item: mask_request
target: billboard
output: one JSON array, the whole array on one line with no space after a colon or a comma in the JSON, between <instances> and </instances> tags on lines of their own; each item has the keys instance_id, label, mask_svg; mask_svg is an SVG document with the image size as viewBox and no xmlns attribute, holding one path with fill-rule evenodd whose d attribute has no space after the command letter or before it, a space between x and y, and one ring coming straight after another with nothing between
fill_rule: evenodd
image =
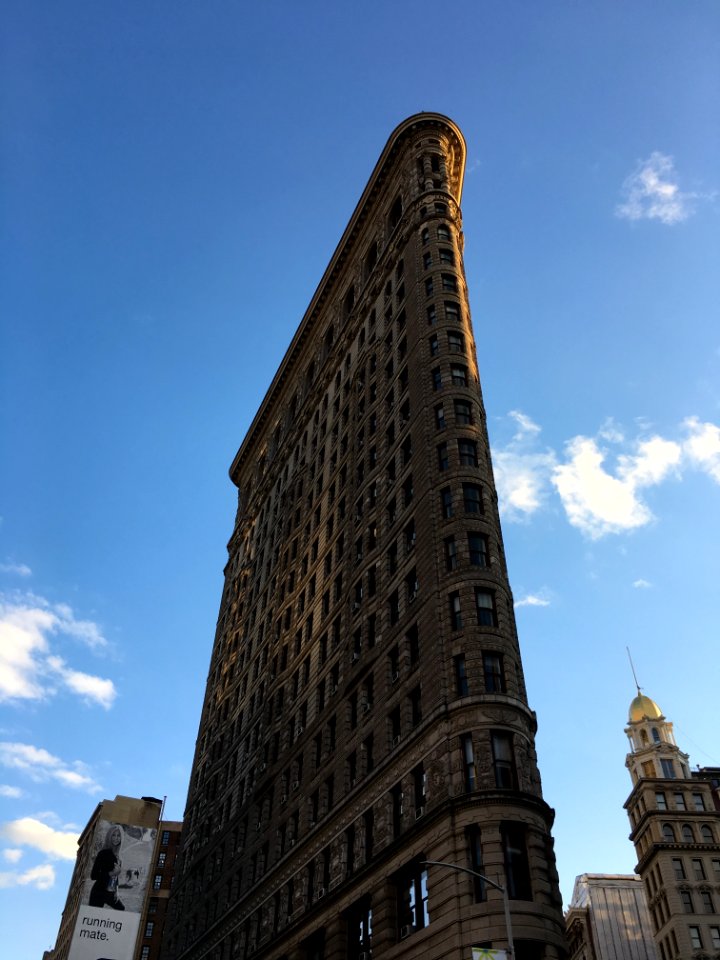
<instances>
[{"instance_id":1,"label":"billboard","mask_svg":"<svg viewBox=\"0 0 720 960\"><path fill-rule=\"evenodd\" d=\"M493 949L476 947L472 947L472 960L510 960L505 949Z\"/></svg>"},{"instance_id":2,"label":"billboard","mask_svg":"<svg viewBox=\"0 0 720 960\"><path fill-rule=\"evenodd\" d=\"M88 870L84 878L79 910L71 943L68 960L132 960L145 897L156 836L157 829L98 820L93 837L93 847L88 861Z\"/></svg>"}]
</instances>

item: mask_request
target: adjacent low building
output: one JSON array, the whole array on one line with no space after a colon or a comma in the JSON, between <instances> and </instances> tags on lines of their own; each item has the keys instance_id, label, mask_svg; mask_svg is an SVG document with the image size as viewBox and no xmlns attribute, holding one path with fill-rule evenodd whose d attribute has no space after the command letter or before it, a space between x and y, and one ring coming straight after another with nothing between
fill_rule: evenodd
<instances>
[{"instance_id":1,"label":"adjacent low building","mask_svg":"<svg viewBox=\"0 0 720 960\"><path fill-rule=\"evenodd\" d=\"M571 904L566 915L566 928L570 952L568 960L657 960L652 928L642 881L637 875L583 874L576 878Z\"/></svg>"}]
</instances>

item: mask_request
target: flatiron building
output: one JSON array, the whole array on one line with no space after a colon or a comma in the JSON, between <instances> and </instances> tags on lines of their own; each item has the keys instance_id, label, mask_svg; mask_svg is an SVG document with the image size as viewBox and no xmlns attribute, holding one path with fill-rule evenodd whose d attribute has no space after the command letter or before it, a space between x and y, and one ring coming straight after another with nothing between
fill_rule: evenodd
<instances>
[{"instance_id":1,"label":"flatiron building","mask_svg":"<svg viewBox=\"0 0 720 960\"><path fill-rule=\"evenodd\" d=\"M424 113L408 118L391 135L229 471L239 496L187 801L181 861L173 892L164 955L172 960L369 960L373 958L471 958L473 948L508 949L503 894L484 877L507 889L517 960L563 957L564 930L551 835L553 810L543 801L534 745L537 718L528 705L503 546L464 270L460 203L465 161L465 142L456 124L440 114Z\"/></svg>"}]
</instances>

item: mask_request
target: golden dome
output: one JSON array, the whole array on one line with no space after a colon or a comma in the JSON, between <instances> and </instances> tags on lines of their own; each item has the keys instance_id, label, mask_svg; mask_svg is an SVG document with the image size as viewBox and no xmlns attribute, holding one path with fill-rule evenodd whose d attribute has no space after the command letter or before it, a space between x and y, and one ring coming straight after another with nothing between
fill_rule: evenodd
<instances>
[{"instance_id":1,"label":"golden dome","mask_svg":"<svg viewBox=\"0 0 720 960\"><path fill-rule=\"evenodd\" d=\"M653 720L662 718L662 712L656 703L650 698L642 694L638 694L631 703L629 710L629 722L637 722L646 719Z\"/></svg>"}]
</instances>

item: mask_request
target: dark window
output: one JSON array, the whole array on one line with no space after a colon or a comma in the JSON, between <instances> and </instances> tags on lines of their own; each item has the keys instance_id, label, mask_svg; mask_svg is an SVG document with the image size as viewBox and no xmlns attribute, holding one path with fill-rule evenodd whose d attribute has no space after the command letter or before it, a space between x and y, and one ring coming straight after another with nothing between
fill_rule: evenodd
<instances>
[{"instance_id":1,"label":"dark window","mask_svg":"<svg viewBox=\"0 0 720 960\"><path fill-rule=\"evenodd\" d=\"M469 689L466 663L464 654L459 654L454 657L457 696L464 697L469 694Z\"/></svg>"},{"instance_id":2,"label":"dark window","mask_svg":"<svg viewBox=\"0 0 720 960\"><path fill-rule=\"evenodd\" d=\"M691 843L695 843L695 837L694 832L691 826L685 823L682 827L682 837L684 842Z\"/></svg>"},{"instance_id":3,"label":"dark window","mask_svg":"<svg viewBox=\"0 0 720 960\"><path fill-rule=\"evenodd\" d=\"M438 366L431 371L433 390L437 391L442 389L442 377L441 370Z\"/></svg>"},{"instance_id":4,"label":"dark window","mask_svg":"<svg viewBox=\"0 0 720 960\"><path fill-rule=\"evenodd\" d=\"M492 627L497 625L496 618L494 594L490 591L480 588L476 588L475 592L475 596L477 616L477 621L479 625Z\"/></svg>"},{"instance_id":5,"label":"dark window","mask_svg":"<svg viewBox=\"0 0 720 960\"><path fill-rule=\"evenodd\" d=\"M425 291L427 296L431 296L433 293L433 277L431 276L426 278L425 283Z\"/></svg>"},{"instance_id":6,"label":"dark window","mask_svg":"<svg viewBox=\"0 0 720 960\"><path fill-rule=\"evenodd\" d=\"M463 483L462 487L463 491L463 499L464 509L466 513L483 513L482 489L479 485L470 483Z\"/></svg>"},{"instance_id":7,"label":"dark window","mask_svg":"<svg viewBox=\"0 0 720 960\"><path fill-rule=\"evenodd\" d=\"M453 515L452 492L450 486L442 489L440 493L441 499L441 510L443 519L450 519Z\"/></svg>"},{"instance_id":8,"label":"dark window","mask_svg":"<svg viewBox=\"0 0 720 960\"><path fill-rule=\"evenodd\" d=\"M670 779L675 779L676 777L674 762L670 759L661 758L661 764L663 777Z\"/></svg>"},{"instance_id":9,"label":"dark window","mask_svg":"<svg viewBox=\"0 0 720 960\"><path fill-rule=\"evenodd\" d=\"M476 565L482 567L487 567L489 558L488 543L488 539L485 535L478 533L470 533L468 536L469 561L471 565Z\"/></svg>"},{"instance_id":10,"label":"dark window","mask_svg":"<svg viewBox=\"0 0 720 960\"><path fill-rule=\"evenodd\" d=\"M450 353L464 353L465 349L464 338L462 334L451 330L448 334L448 348Z\"/></svg>"},{"instance_id":11,"label":"dark window","mask_svg":"<svg viewBox=\"0 0 720 960\"><path fill-rule=\"evenodd\" d=\"M451 368L451 381L454 386L467 387L467 369L465 366L457 365L453 365Z\"/></svg>"},{"instance_id":12,"label":"dark window","mask_svg":"<svg viewBox=\"0 0 720 960\"><path fill-rule=\"evenodd\" d=\"M458 449L460 464L462 465L475 467L478 465L477 446L474 441L466 439L458 439Z\"/></svg>"},{"instance_id":13,"label":"dark window","mask_svg":"<svg viewBox=\"0 0 720 960\"><path fill-rule=\"evenodd\" d=\"M503 659L501 654L494 652L483 653L483 668L485 691L489 693L504 693L506 689L503 665Z\"/></svg>"},{"instance_id":14,"label":"dark window","mask_svg":"<svg viewBox=\"0 0 720 960\"><path fill-rule=\"evenodd\" d=\"M463 762L464 780L464 784L466 791L471 791L475 789L476 783L476 779L473 744L471 734L466 734L461 737L461 747Z\"/></svg>"},{"instance_id":15,"label":"dark window","mask_svg":"<svg viewBox=\"0 0 720 960\"><path fill-rule=\"evenodd\" d=\"M455 276L451 274L443 273L441 276L441 282L443 291L456 292L457 290L457 280Z\"/></svg>"},{"instance_id":16,"label":"dark window","mask_svg":"<svg viewBox=\"0 0 720 960\"><path fill-rule=\"evenodd\" d=\"M664 823L662 829L663 837L666 842L674 843L676 839L673 827L669 823Z\"/></svg>"},{"instance_id":17,"label":"dark window","mask_svg":"<svg viewBox=\"0 0 720 960\"><path fill-rule=\"evenodd\" d=\"M436 308L433 304L427 308L427 321L429 325L435 325L437 321L437 317Z\"/></svg>"},{"instance_id":18,"label":"dark window","mask_svg":"<svg viewBox=\"0 0 720 960\"><path fill-rule=\"evenodd\" d=\"M495 783L499 789L517 789L517 779L512 739L511 735L503 732L492 732L491 737Z\"/></svg>"},{"instance_id":19,"label":"dark window","mask_svg":"<svg viewBox=\"0 0 720 960\"><path fill-rule=\"evenodd\" d=\"M454 537L447 537L444 542L445 564L447 571L454 571L457 567L457 545Z\"/></svg>"},{"instance_id":20,"label":"dark window","mask_svg":"<svg viewBox=\"0 0 720 960\"><path fill-rule=\"evenodd\" d=\"M350 907L347 914L348 944L347 956L348 960L357 960L361 957L370 957L372 950L372 912L370 904L370 899L367 897ZM350 861L348 857L348 865Z\"/></svg>"},{"instance_id":21,"label":"dark window","mask_svg":"<svg viewBox=\"0 0 720 960\"><path fill-rule=\"evenodd\" d=\"M527 853L526 838L526 832L523 825L511 822L501 823L501 832L508 892L509 899L532 900L529 865Z\"/></svg>"},{"instance_id":22,"label":"dark window","mask_svg":"<svg viewBox=\"0 0 720 960\"><path fill-rule=\"evenodd\" d=\"M454 265L454 255L452 250L447 248L439 248L439 255L440 263L451 265Z\"/></svg>"},{"instance_id":23,"label":"dark window","mask_svg":"<svg viewBox=\"0 0 720 960\"><path fill-rule=\"evenodd\" d=\"M666 796L663 792L656 792L655 795L656 806L658 810L666 811L668 808Z\"/></svg>"},{"instance_id":24,"label":"dark window","mask_svg":"<svg viewBox=\"0 0 720 960\"><path fill-rule=\"evenodd\" d=\"M459 592L454 592L449 595L449 602L451 626L451 630L459 630L463 628L463 623Z\"/></svg>"},{"instance_id":25,"label":"dark window","mask_svg":"<svg viewBox=\"0 0 720 960\"><path fill-rule=\"evenodd\" d=\"M446 471L449 467L448 446L445 441L437 446L438 468L440 472Z\"/></svg>"},{"instance_id":26,"label":"dark window","mask_svg":"<svg viewBox=\"0 0 720 960\"><path fill-rule=\"evenodd\" d=\"M455 400L454 404L455 420L457 425L470 425L473 423L472 410L472 406L470 402L465 400Z\"/></svg>"},{"instance_id":27,"label":"dark window","mask_svg":"<svg viewBox=\"0 0 720 960\"><path fill-rule=\"evenodd\" d=\"M458 304L450 301L444 301L444 307L446 320L450 322L460 322L461 317L460 314L460 308Z\"/></svg>"},{"instance_id":28,"label":"dark window","mask_svg":"<svg viewBox=\"0 0 720 960\"><path fill-rule=\"evenodd\" d=\"M469 866L471 870L478 874L484 874L480 828L476 825L466 828L466 833L468 852ZM472 877L474 901L477 903L482 902L486 899L486 886L484 880L478 876Z\"/></svg>"},{"instance_id":29,"label":"dark window","mask_svg":"<svg viewBox=\"0 0 720 960\"><path fill-rule=\"evenodd\" d=\"M439 430L445 429L446 425L444 410L443 405L442 404L435 406L435 416L436 428Z\"/></svg>"},{"instance_id":30,"label":"dark window","mask_svg":"<svg viewBox=\"0 0 720 960\"><path fill-rule=\"evenodd\" d=\"M672 858L672 862L675 879L680 880L684 880L686 876L682 859L680 858Z\"/></svg>"},{"instance_id":31,"label":"dark window","mask_svg":"<svg viewBox=\"0 0 720 960\"><path fill-rule=\"evenodd\" d=\"M430 918L428 900L427 871L418 864L408 868L396 877L398 930L399 938L403 939L419 929L423 928L429 924Z\"/></svg>"},{"instance_id":32,"label":"dark window","mask_svg":"<svg viewBox=\"0 0 720 960\"><path fill-rule=\"evenodd\" d=\"M430 352L430 356L437 356L439 352L439 343L437 335L432 335L428 340Z\"/></svg>"},{"instance_id":33,"label":"dark window","mask_svg":"<svg viewBox=\"0 0 720 960\"><path fill-rule=\"evenodd\" d=\"M684 912L690 914L694 913L694 905L690 891L680 891L681 900Z\"/></svg>"}]
</instances>

